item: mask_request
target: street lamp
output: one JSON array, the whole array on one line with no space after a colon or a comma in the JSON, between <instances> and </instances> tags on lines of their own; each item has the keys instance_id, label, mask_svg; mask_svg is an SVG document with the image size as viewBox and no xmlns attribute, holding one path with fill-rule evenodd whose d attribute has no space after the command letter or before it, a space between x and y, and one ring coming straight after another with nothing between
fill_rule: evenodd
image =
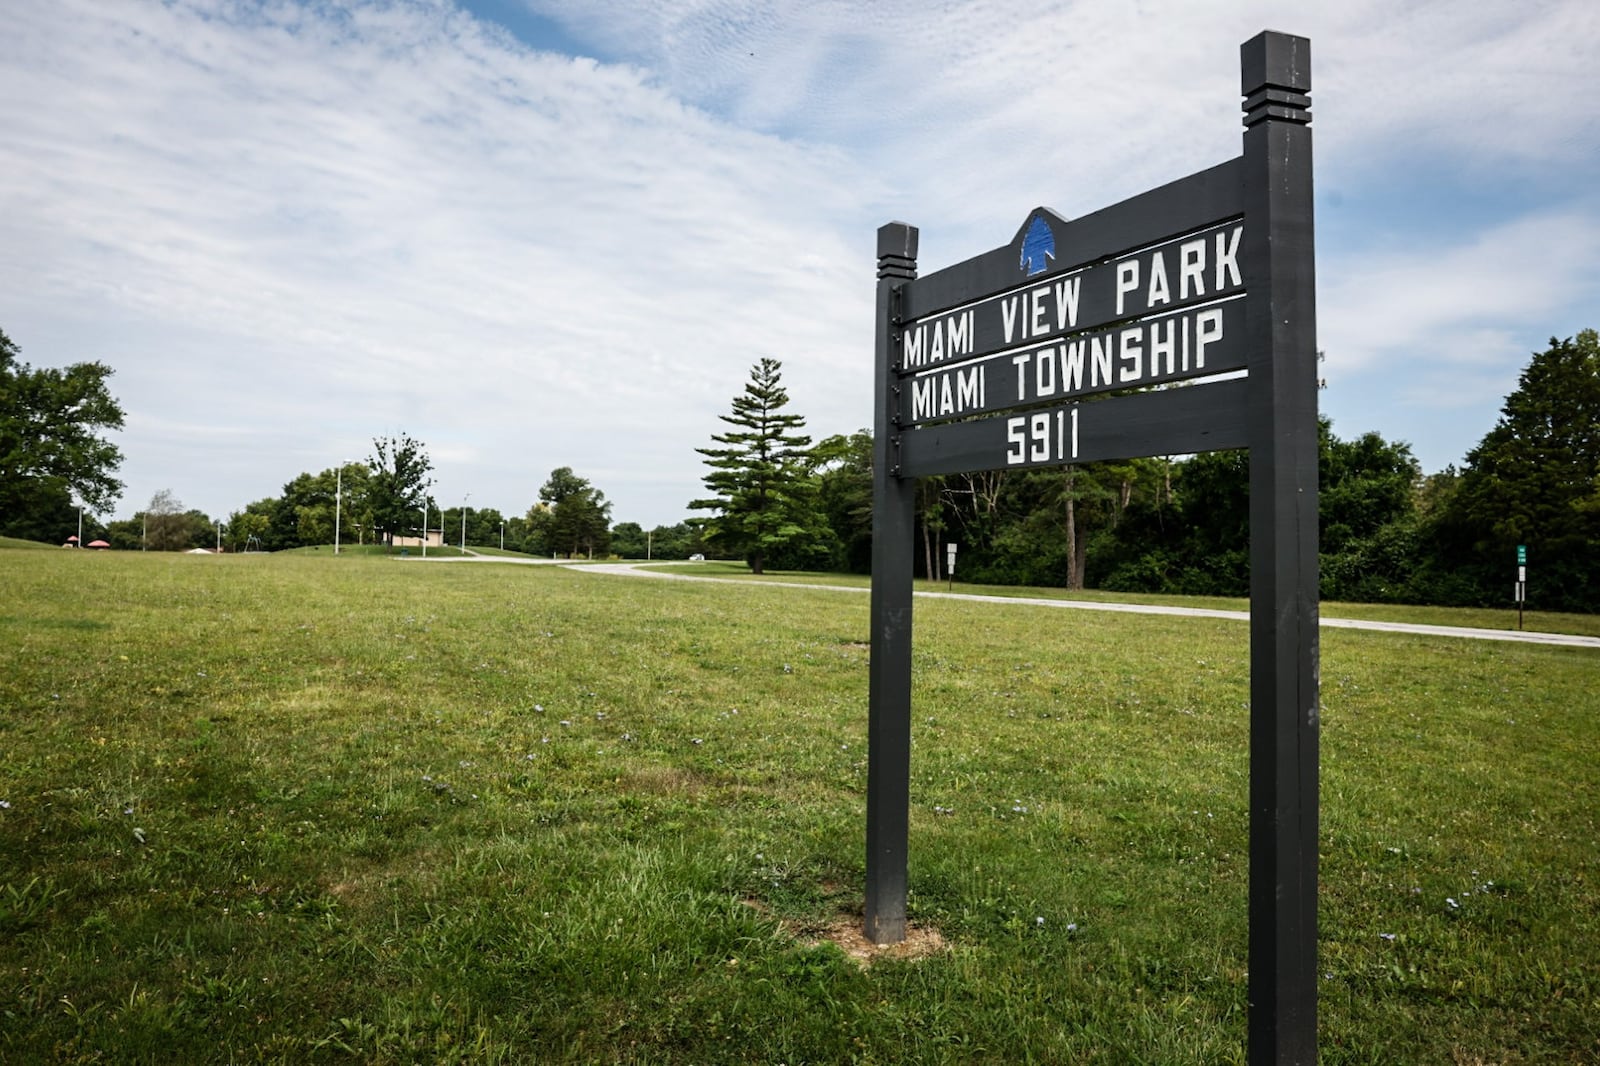
<instances>
[{"instance_id":1,"label":"street lamp","mask_svg":"<svg viewBox=\"0 0 1600 1066\"><path fill-rule=\"evenodd\" d=\"M422 518L421 541L422 557L426 559L426 551L428 535L427 524L428 503L425 498L422 508Z\"/></svg>"},{"instance_id":2,"label":"street lamp","mask_svg":"<svg viewBox=\"0 0 1600 1066\"><path fill-rule=\"evenodd\" d=\"M463 498L463 504L461 518L462 522L461 529L461 550L463 557L466 553L465 544L467 501L470 497L470 493L466 493Z\"/></svg>"},{"instance_id":3,"label":"street lamp","mask_svg":"<svg viewBox=\"0 0 1600 1066\"><path fill-rule=\"evenodd\" d=\"M500 525L500 549L504 552L504 532L505 524L504 520L501 520Z\"/></svg>"},{"instance_id":4,"label":"street lamp","mask_svg":"<svg viewBox=\"0 0 1600 1066\"><path fill-rule=\"evenodd\" d=\"M335 535L335 555L340 554L340 545L342 494L342 469L345 464L342 460L336 472L336 512Z\"/></svg>"}]
</instances>

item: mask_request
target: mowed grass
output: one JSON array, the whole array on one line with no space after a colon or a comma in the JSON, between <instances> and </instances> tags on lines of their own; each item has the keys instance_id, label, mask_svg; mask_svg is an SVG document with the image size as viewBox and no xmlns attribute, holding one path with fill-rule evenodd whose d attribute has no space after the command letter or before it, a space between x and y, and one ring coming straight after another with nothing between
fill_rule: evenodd
<instances>
[{"instance_id":1,"label":"mowed grass","mask_svg":"<svg viewBox=\"0 0 1600 1066\"><path fill-rule=\"evenodd\" d=\"M867 599L791 588L644 580L533 566L431 565L358 555L213 557L3 551L0 583L0 1060L65 1062L1242 1063L1246 1020L1247 654L1239 623L931 600L918 603L910 904L914 923L943 937L942 951L861 967L825 937L862 905ZM1597 869L1598 656L1590 651L1341 631L1323 632L1321 1055L1325 1063L1582 1063L1600 1060L1600 873Z\"/></svg>"}]
</instances>

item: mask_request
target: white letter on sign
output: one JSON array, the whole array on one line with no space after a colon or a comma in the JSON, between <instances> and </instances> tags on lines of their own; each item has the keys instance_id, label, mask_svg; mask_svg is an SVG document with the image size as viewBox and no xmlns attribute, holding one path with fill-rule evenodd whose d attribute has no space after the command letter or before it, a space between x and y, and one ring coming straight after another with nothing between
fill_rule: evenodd
<instances>
[{"instance_id":1,"label":"white letter on sign","mask_svg":"<svg viewBox=\"0 0 1600 1066\"><path fill-rule=\"evenodd\" d=\"M1117 264L1116 297L1116 312L1119 316L1124 313L1125 295L1136 290L1139 285L1139 263L1137 259L1133 259Z\"/></svg>"}]
</instances>

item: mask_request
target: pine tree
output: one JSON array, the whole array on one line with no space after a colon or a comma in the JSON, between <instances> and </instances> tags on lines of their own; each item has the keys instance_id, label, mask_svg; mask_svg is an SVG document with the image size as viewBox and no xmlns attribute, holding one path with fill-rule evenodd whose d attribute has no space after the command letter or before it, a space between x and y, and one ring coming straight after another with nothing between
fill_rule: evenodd
<instances>
[{"instance_id":1,"label":"pine tree","mask_svg":"<svg viewBox=\"0 0 1600 1066\"><path fill-rule=\"evenodd\" d=\"M754 574L762 573L765 560L794 543L819 536L817 516L809 506L809 436L800 433L805 424L803 416L782 412L790 398L781 384L781 362L763 357L752 369L743 393L732 400L732 413L718 417L735 429L711 437L720 447L698 448L711 470L703 479L713 497L691 501L690 508L717 512L707 524L706 540L745 557Z\"/></svg>"}]
</instances>

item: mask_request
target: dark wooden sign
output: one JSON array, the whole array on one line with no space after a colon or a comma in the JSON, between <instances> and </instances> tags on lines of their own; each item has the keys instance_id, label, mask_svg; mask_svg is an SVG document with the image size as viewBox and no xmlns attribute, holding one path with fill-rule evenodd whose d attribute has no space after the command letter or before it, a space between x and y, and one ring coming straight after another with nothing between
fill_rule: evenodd
<instances>
[{"instance_id":1,"label":"dark wooden sign","mask_svg":"<svg viewBox=\"0 0 1600 1066\"><path fill-rule=\"evenodd\" d=\"M912 569L916 477L1248 447L1250 459L1251 599L1249 1061L1254 1064L1316 1061L1316 911L1318 788L1317 427L1309 41L1266 31L1241 47L1244 148L1241 156L1072 221L1041 207L1029 213L1010 243L918 279L916 228L896 222L879 229L874 457L874 517L865 933L876 944L899 942L906 932L911 706Z\"/></svg>"}]
</instances>

